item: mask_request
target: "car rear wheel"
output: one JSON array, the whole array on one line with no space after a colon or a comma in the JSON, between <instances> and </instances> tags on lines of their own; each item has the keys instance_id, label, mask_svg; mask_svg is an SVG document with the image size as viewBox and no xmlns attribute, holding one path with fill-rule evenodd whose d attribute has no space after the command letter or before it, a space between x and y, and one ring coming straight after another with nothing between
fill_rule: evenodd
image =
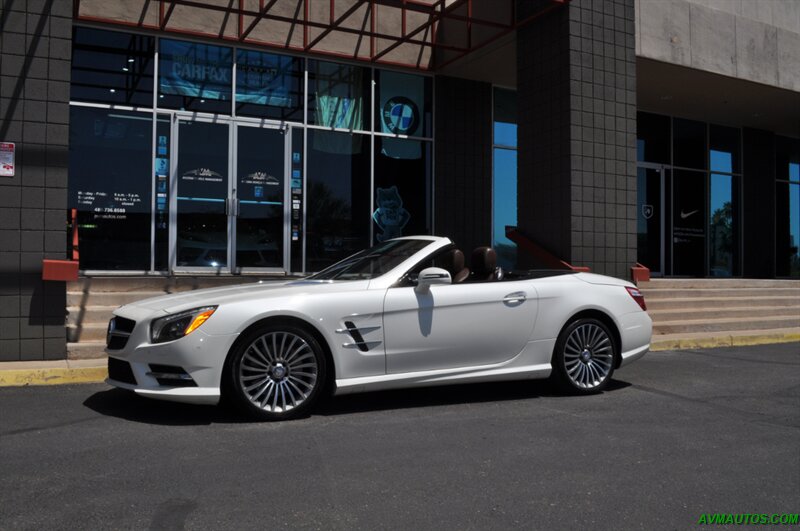
<instances>
[{"instance_id":1,"label":"car rear wheel","mask_svg":"<svg viewBox=\"0 0 800 531\"><path fill-rule=\"evenodd\" d=\"M554 355L554 377L563 389L574 394L590 394L602 391L608 384L613 374L616 348L611 332L602 321L592 318L582 318L569 323L562 331L558 338Z\"/></svg>"},{"instance_id":2,"label":"car rear wheel","mask_svg":"<svg viewBox=\"0 0 800 531\"><path fill-rule=\"evenodd\" d=\"M248 333L238 344L234 352L228 373L230 390L237 404L251 415L264 420L286 420L303 415L312 407L324 386L326 375L326 360L321 348L314 336L299 326L287 324L263 325Z\"/></svg>"}]
</instances>

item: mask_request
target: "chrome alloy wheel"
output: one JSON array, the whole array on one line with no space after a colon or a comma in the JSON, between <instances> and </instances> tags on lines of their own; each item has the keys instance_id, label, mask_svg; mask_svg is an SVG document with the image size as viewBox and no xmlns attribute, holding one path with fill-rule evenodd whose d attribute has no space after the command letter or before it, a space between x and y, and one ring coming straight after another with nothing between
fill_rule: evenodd
<instances>
[{"instance_id":1,"label":"chrome alloy wheel","mask_svg":"<svg viewBox=\"0 0 800 531\"><path fill-rule=\"evenodd\" d=\"M564 364L567 376L575 386L585 389L592 389L598 387L608 378L613 366L613 351L611 339L603 328L593 323L585 323L574 328L567 338L564 347Z\"/></svg>"},{"instance_id":2,"label":"chrome alloy wheel","mask_svg":"<svg viewBox=\"0 0 800 531\"><path fill-rule=\"evenodd\" d=\"M256 338L246 349L239 364L238 379L239 386L251 403L264 411L272 413L284 413L300 406L308 399L316 387L319 371L317 360L311 347L302 337L290 332L277 331L267 333Z\"/></svg>"}]
</instances>

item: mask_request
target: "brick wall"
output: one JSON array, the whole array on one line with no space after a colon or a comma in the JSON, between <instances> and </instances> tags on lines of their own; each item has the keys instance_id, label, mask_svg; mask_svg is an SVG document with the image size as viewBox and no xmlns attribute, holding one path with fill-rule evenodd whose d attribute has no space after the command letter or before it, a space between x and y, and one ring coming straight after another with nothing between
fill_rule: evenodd
<instances>
[{"instance_id":1,"label":"brick wall","mask_svg":"<svg viewBox=\"0 0 800 531\"><path fill-rule=\"evenodd\" d=\"M435 131L435 234L452 238L464 252L468 260L473 247L491 245L492 185L491 149L492 145L491 84L442 76L436 76L435 81L436 116Z\"/></svg>"},{"instance_id":2,"label":"brick wall","mask_svg":"<svg viewBox=\"0 0 800 531\"><path fill-rule=\"evenodd\" d=\"M16 171L14 177L0 177L0 361L17 360L58 359L67 356L64 323L66 299L64 282L42 282L41 265L44 258L64 259L66 255L66 227L69 97L72 14L72 0L4 0L0 5L0 142L14 142L16 146Z\"/></svg>"},{"instance_id":3,"label":"brick wall","mask_svg":"<svg viewBox=\"0 0 800 531\"><path fill-rule=\"evenodd\" d=\"M633 0L573 0L568 4L520 28L517 33L518 127L518 225L538 242L562 258L576 265L588 265L595 272L626 278L636 258L636 86ZM518 0L518 12L521 19L537 4Z\"/></svg>"}]
</instances>

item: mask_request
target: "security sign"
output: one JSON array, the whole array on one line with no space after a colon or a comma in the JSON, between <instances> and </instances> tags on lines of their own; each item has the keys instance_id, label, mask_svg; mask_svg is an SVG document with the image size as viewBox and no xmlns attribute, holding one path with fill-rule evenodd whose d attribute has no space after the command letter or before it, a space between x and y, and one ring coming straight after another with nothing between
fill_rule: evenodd
<instances>
[{"instance_id":1,"label":"security sign","mask_svg":"<svg viewBox=\"0 0 800 531\"><path fill-rule=\"evenodd\" d=\"M644 218L648 220L651 219L654 213L654 207L651 205L647 204L643 204L642 207L642 214Z\"/></svg>"},{"instance_id":2,"label":"security sign","mask_svg":"<svg viewBox=\"0 0 800 531\"><path fill-rule=\"evenodd\" d=\"M0 143L0 177L13 177L15 174L15 143Z\"/></svg>"}]
</instances>

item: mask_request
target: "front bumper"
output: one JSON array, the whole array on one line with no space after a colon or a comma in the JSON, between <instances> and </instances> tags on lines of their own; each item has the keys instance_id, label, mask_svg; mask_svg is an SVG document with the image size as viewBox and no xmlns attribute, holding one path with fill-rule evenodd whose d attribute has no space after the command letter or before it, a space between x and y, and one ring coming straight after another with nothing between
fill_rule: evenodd
<instances>
[{"instance_id":1,"label":"front bumper","mask_svg":"<svg viewBox=\"0 0 800 531\"><path fill-rule=\"evenodd\" d=\"M225 358L238 334L224 335L208 335L200 328L187 336L172 342L156 344L149 343L149 319L143 319L138 314L139 320L124 347L118 350L106 349L111 365L117 359L116 370L111 371L106 383L119 388L128 389L147 397L180 402L202 404L217 404L220 398L220 385ZM177 367L183 370L191 378L191 382L175 382L175 385L164 385L158 381L159 367L165 365ZM119 367L125 368L119 361L129 365L131 373L119 372ZM128 374L123 379L119 374ZM130 317L121 313L121 317Z\"/></svg>"}]
</instances>

